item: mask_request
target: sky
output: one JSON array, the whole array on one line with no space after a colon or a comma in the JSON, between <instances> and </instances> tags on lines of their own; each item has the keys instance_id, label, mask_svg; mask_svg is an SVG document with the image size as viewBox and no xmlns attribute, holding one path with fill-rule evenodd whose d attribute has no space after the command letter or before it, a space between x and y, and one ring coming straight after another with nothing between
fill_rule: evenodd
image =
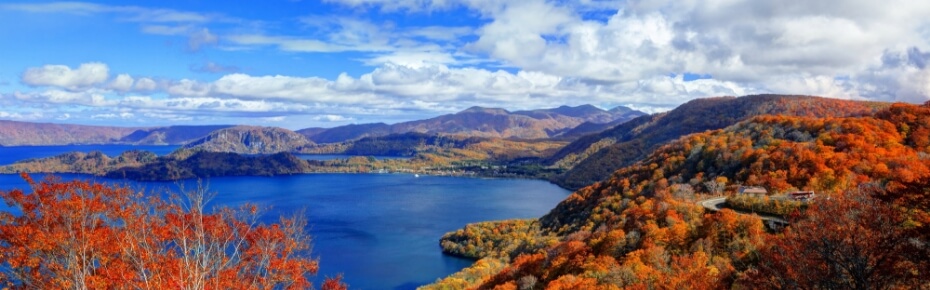
<instances>
[{"instance_id":1,"label":"sky","mask_svg":"<svg viewBox=\"0 0 930 290\"><path fill-rule=\"evenodd\" d=\"M190 0L61 2L0 0L0 120L123 126L156 126L186 124L245 124L291 128L330 127L353 123L397 122L427 118L480 106L517 110L588 104L607 109L622 105L648 112L666 111L695 98L766 93L813 95L847 99L924 103L930 96L930 0L842 1L669 0L647 1L579 0L574 1L516 0L260 0L222 1Z\"/></svg>"}]
</instances>

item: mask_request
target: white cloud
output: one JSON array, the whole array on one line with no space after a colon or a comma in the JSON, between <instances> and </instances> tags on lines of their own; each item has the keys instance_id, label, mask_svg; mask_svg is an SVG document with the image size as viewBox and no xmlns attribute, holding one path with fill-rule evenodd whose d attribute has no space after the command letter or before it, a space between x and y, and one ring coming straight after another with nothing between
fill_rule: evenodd
<instances>
[{"instance_id":1,"label":"white cloud","mask_svg":"<svg viewBox=\"0 0 930 290\"><path fill-rule=\"evenodd\" d=\"M447 53L442 52L424 51L403 51L401 52L396 52L375 56L364 61L366 65L373 66L378 66L390 63L410 67L422 67L432 65L451 65L458 62L455 57Z\"/></svg>"},{"instance_id":2,"label":"white cloud","mask_svg":"<svg viewBox=\"0 0 930 290\"><path fill-rule=\"evenodd\" d=\"M89 116L93 119L103 119L107 120L118 119L126 120L134 118L135 116L134 114L127 112L124 112L120 113L113 113L97 114Z\"/></svg>"},{"instance_id":3,"label":"white cloud","mask_svg":"<svg viewBox=\"0 0 930 290\"><path fill-rule=\"evenodd\" d=\"M122 92L130 91L133 87L134 79L130 75L126 74L120 74L110 82L109 87L114 90Z\"/></svg>"},{"instance_id":4,"label":"white cloud","mask_svg":"<svg viewBox=\"0 0 930 290\"><path fill-rule=\"evenodd\" d=\"M212 15L167 9L155 9L133 6L114 6L80 2L49 2L47 3L16 3L0 4L0 10L9 10L33 13L63 13L81 15L87 15L105 13L113 13L124 17L122 20L136 22L161 23L203 23L227 18L217 15Z\"/></svg>"},{"instance_id":5,"label":"white cloud","mask_svg":"<svg viewBox=\"0 0 930 290\"><path fill-rule=\"evenodd\" d=\"M27 113L0 111L0 118L5 119L17 120L26 121L31 121L40 120L44 118L44 114L36 112Z\"/></svg>"},{"instance_id":6,"label":"white cloud","mask_svg":"<svg viewBox=\"0 0 930 290\"><path fill-rule=\"evenodd\" d=\"M470 9L489 21L474 31L479 38L466 46L469 52L486 56L517 69L623 88L638 87L640 92L657 92L656 98L685 88L671 86L665 75L693 73L710 75L725 86L709 91L764 92L819 94L837 97L920 102L930 98L926 70L922 67L889 67L881 61L888 51L902 52L911 48L930 50L930 3L904 0L847 2L840 4L818 1L750 1L746 0L678 1L555 1L533 0L501 1L477 0L445 1L429 0L389 1L377 0L331 0L349 7L380 8L385 12L428 13L433 10ZM367 64L393 62L409 65L418 65L404 56L416 56L412 53L384 55L367 60ZM691 92L683 97L672 97L676 102L696 96ZM644 97L630 97L634 101Z\"/></svg>"},{"instance_id":7,"label":"white cloud","mask_svg":"<svg viewBox=\"0 0 930 290\"><path fill-rule=\"evenodd\" d=\"M271 122L275 123L282 122L286 119L286 116L274 116L272 117L265 117L260 119L264 121L265 122Z\"/></svg>"},{"instance_id":8,"label":"white cloud","mask_svg":"<svg viewBox=\"0 0 930 290\"><path fill-rule=\"evenodd\" d=\"M318 115L313 117L312 119L314 120L328 122L345 122L354 120L353 118L337 115L328 114L326 115Z\"/></svg>"},{"instance_id":9,"label":"white cloud","mask_svg":"<svg viewBox=\"0 0 930 290\"><path fill-rule=\"evenodd\" d=\"M766 93L810 94L845 98L921 102L930 98L930 37L930 2L891 0L881 2L858 0L841 5L812 1L685 0L681 1L409 0L329 0L348 7L378 11L339 16L314 15L276 24L300 26L301 30L287 33L237 23L233 29L208 24L221 20L223 16L179 11L78 3L0 4L0 9L80 14L109 13L119 15L121 20L138 22L143 33L185 37L190 51L213 47L259 51L264 47L285 51L291 55L351 52L355 60L372 68L366 73L343 73L334 79L284 75L249 75L231 66L208 62L188 68L198 72L225 73L214 79L156 79L122 74L110 79L106 65L92 62L76 68L52 65L28 69L22 76L23 84L45 87L32 92L7 94L4 101L16 101L36 106L39 102L99 108L113 107L131 110L138 117L150 113L170 118L198 113L273 118L298 115L319 121L367 120L367 116L378 115L377 120L447 113L475 105L523 109L592 103L602 106L629 105L649 111L665 110L692 99L709 96ZM470 26L402 26L387 20L367 20L359 18L367 13L425 13L454 9L477 24ZM685 81L684 74L707 75L709 79ZM130 91L147 96L127 96Z\"/></svg>"},{"instance_id":10,"label":"white cloud","mask_svg":"<svg viewBox=\"0 0 930 290\"><path fill-rule=\"evenodd\" d=\"M72 69L67 66L61 65L46 65L42 67L34 68L29 68L22 74L21 81L29 86L51 86L74 90L88 87L105 82L108 78L109 70L108 65L101 63L94 62L81 64L77 69Z\"/></svg>"},{"instance_id":11,"label":"white cloud","mask_svg":"<svg viewBox=\"0 0 930 290\"><path fill-rule=\"evenodd\" d=\"M152 91L156 89L157 89L157 83L153 80L149 78L141 78L136 81L134 89L141 92Z\"/></svg>"}]
</instances>

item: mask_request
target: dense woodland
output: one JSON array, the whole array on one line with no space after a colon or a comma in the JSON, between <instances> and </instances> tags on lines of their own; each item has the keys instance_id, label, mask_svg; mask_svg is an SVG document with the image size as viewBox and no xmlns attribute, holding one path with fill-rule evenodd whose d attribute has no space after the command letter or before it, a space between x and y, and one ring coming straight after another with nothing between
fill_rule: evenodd
<instances>
[{"instance_id":1,"label":"dense woodland","mask_svg":"<svg viewBox=\"0 0 930 290\"><path fill-rule=\"evenodd\" d=\"M758 116L723 129L688 135L658 149L643 160L615 172L609 179L578 190L540 220L539 236L556 235L561 242L504 260L509 264L490 276L475 277L476 269L467 281L447 279L431 286L441 288L446 283L484 289L695 289L728 288L751 289L767 288L838 289L913 289L930 287L930 228L930 158L930 105L894 104L871 115L849 117ZM789 226L779 231L767 231L759 218L729 210L707 212L695 203L703 193L732 192L735 184L764 186L774 193L797 189L817 191L823 198L789 215ZM493 231L484 236L458 241L463 245L497 239ZM512 248L505 243L501 249Z\"/></svg>"}]
</instances>

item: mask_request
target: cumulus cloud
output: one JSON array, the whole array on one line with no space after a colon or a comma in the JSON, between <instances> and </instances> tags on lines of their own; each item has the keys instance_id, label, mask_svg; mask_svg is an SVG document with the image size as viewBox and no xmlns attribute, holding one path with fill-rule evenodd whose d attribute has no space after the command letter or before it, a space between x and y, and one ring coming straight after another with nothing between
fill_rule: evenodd
<instances>
[{"instance_id":1,"label":"cumulus cloud","mask_svg":"<svg viewBox=\"0 0 930 290\"><path fill-rule=\"evenodd\" d=\"M876 1L855 1L839 6L835 3L793 0L785 1L712 0L658 1L556 1L534 0L504 1L467 0L421 0L399 1L365 0L329 0L346 6L382 8L382 12L425 13L436 10L469 9L490 20L474 31L478 38L464 46L469 52L485 56L517 69L623 88L639 87L640 92L657 92L656 97L678 89L668 86L670 79L663 76L690 73L709 75L727 87L739 86L744 91L820 94L836 97L920 101L930 98L926 79L924 50L930 49L930 3L902 0Z\"/></svg>"},{"instance_id":2,"label":"cumulus cloud","mask_svg":"<svg viewBox=\"0 0 930 290\"><path fill-rule=\"evenodd\" d=\"M70 67L62 65L46 65L42 67L33 68L29 68L22 74L21 81L25 84L32 86L50 86L63 88L71 90L76 90L93 86L104 82L108 79L109 73L109 69L106 64L94 62L81 64L77 69L71 69Z\"/></svg>"},{"instance_id":3,"label":"cumulus cloud","mask_svg":"<svg viewBox=\"0 0 930 290\"><path fill-rule=\"evenodd\" d=\"M105 64L89 63L76 68L55 65L26 69L21 82L41 89L4 95L5 102L61 104L99 108L111 107L129 110L137 117L185 118L199 113L273 118L302 115L304 120L327 122L358 120L425 117L457 111L473 105L523 109L590 103L604 107L625 105L651 112L666 110L692 99L709 96L784 93L893 101L923 102L930 97L930 2L891 0L881 2L858 0L840 5L815 1L685 0L681 1L409 0L327 0L350 8L378 10L370 13L430 13L437 10L458 11L477 20L473 26L403 26L387 21L358 19L360 13L346 17L311 15L295 20L301 32L288 34L248 27L228 30L205 25L219 18L214 15L165 10L73 3L0 5L0 9L78 13L118 13L126 21L138 21L144 33L184 37L191 52L217 45L222 48L273 48L294 55L350 52L371 71L339 74L336 78L282 75L249 75L234 66L208 62L188 67L191 71L222 74L213 79L159 79L121 74L111 78ZM686 74L707 76L697 80L685 79ZM108 111L98 115L120 114Z\"/></svg>"},{"instance_id":4,"label":"cumulus cloud","mask_svg":"<svg viewBox=\"0 0 930 290\"><path fill-rule=\"evenodd\" d=\"M114 90L122 92L130 91L133 87L134 79L130 75L126 74L120 74L110 82L109 87Z\"/></svg>"},{"instance_id":5,"label":"cumulus cloud","mask_svg":"<svg viewBox=\"0 0 930 290\"><path fill-rule=\"evenodd\" d=\"M148 91L152 91L156 89L158 85L155 81L150 78L141 78L136 81L134 88L137 91L145 92Z\"/></svg>"}]
</instances>

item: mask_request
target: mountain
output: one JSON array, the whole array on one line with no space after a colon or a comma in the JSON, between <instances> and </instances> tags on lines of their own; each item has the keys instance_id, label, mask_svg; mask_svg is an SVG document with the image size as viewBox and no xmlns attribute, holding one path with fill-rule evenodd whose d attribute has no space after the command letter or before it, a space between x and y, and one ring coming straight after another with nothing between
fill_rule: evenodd
<instances>
[{"instance_id":1,"label":"mountain","mask_svg":"<svg viewBox=\"0 0 930 290\"><path fill-rule=\"evenodd\" d=\"M867 115L889 105L884 103L842 100L807 96L765 95L755 95L740 97L723 97L699 99L688 102L669 112L639 117L598 134L585 136L571 143L547 160L547 164L566 168L567 172L551 180L565 188L578 188L607 178L614 171L638 161L662 144L688 134L723 128L754 116L770 114L797 116L822 117L837 117Z\"/></svg>"},{"instance_id":2,"label":"mountain","mask_svg":"<svg viewBox=\"0 0 930 290\"><path fill-rule=\"evenodd\" d=\"M246 154L272 154L282 152L290 152L298 150L302 147L313 144L302 135L286 129L273 127L241 126L235 126L214 131L202 138L186 144L184 148L196 148L211 152L224 152Z\"/></svg>"},{"instance_id":3,"label":"mountain","mask_svg":"<svg viewBox=\"0 0 930 290\"><path fill-rule=\"evenodd\" d=\"M309 128L296 131L305 136L310 140L317 143L334 143L359 139L366 137L374 137L387 135L391 133L391 126L384 123L373 123L369 124L352 124L329 129Z\"/></svg>"},{"instance_id":4,"label":"mountain","mask_svg":"<svg viewBox=\"0 0 930 290\"><path fill-rule=\"evenodd\" d=\"M441 289L448 287L487 289L505 288L542 289L788 289L919 288L930 283L925 243L930 239L930 158L930 105L893 104L869 114L847 117L755 116L722 129L688 135L674 140L647 154L641 161L617 170L607 179L574 192L541 219L473 224L444 236L440 243L445 251L482 260L475 266L424 289ZM758 215L726 209L711 212L697 203L706 196L736 192L739 185L761 186L776 194L800 189L815 191L818 198L787 217L790 224L767 231ZM757 200L771 203L774 198L763 197Z\"/></svg>"},{"instance_id":5,"label":"mountain","mask_svg":"<svg viewBox=\"0 0 930 290\"><path fill-rule=\"evenodd\" d=\"M124 144L147 145L180 145L201 138L213 131L231 126L227 125L187 126L152 127L145 128L133 127L96 126L65 124L20 122L0 120L0 146L29 146L52 145L97 144Z\"/></svg>"},{"instance_id":6,"label":"mountain","mask_svg":"<svg viewBox=\"0 0 930 290\"><path fill-rule=\"evenodd\" d=\"M591 105L584 105L575 107L563 106L558 108L511 112L497 108L473 107L454 114L450 114L428 119L400 123L389 125L382 123L351 125L337 127L322 131L314 127L297 131L318 143L331 143L400 133L415 132L429 134L441 134L471 137L532 139L539 139L555 137L585 122L598 123L619 123L646 114L641 112L622 107L606 111Z\"/></svg>"},{"instance_id":7,"label":"mountain","mask_svg":"<svg viewBox=\"0 0 930 290\"><path fill-rule=\"evenodd\" d=\"M123 137L118 141L133 144L156 145L183 144L202 138L214 131L221 129L232 127L232 125L207 125L203 126L175 126L139 129Z\"/></svg>"},{"instance_id":8,"label":"mountain","mask_svg":"<svg viewBox=\"0 0 930 290\"><path fill-rule=\"evenodd\" d=\"M117 142L125 136L141 128L117 127L91 126L65 124L43 123L35 123L0 120L0 146L49 145L88 144L105 144Z\"/></svg>"}]
</instances>

